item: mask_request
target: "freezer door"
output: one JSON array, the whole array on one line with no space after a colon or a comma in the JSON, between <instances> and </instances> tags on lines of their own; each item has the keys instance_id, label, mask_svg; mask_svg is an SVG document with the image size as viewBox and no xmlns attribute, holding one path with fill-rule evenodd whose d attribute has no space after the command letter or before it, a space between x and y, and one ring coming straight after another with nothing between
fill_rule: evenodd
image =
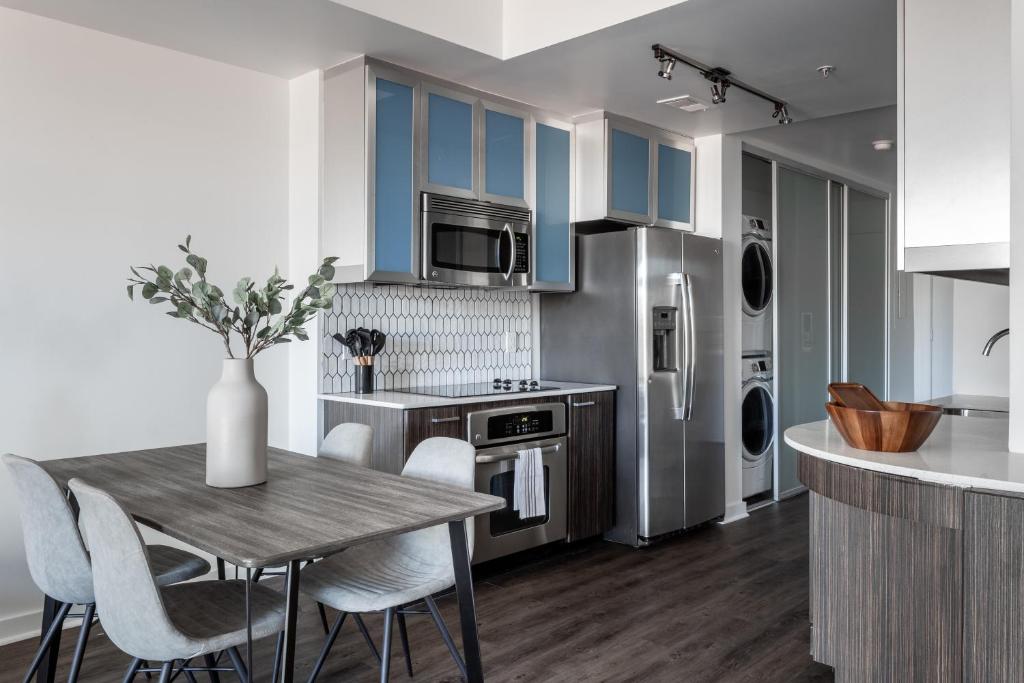
<instances>
[{"instance_id":1,"label":"freezer door","mask_svg":"<svg viewBox=\"0 0 1024 683\"><path fill-rule=\"evenodd\" d=\"M681 282L683 233L667 228L638 228L637 232L637 323L638 445L637 474L638 536L641 541L684 528L684 446L686 423L681 419L685 403L687 356L685 341L685 304Z\"/></svg>"},{"instance_id":2,"label":"freezer door","mask_svg":"<svg viewBox=\"0 0 1024 683\"><path fill-rule=\"evenodd\" d=\"M723 307L722 244L720 240L689 234L683 236L684 297L688 302L686 322L690 328L690 372L687 379L685 437L685 503L684 526L690 527L723 515L725 505L724 482L724 422Z\"/></svg>"}]
</instances>

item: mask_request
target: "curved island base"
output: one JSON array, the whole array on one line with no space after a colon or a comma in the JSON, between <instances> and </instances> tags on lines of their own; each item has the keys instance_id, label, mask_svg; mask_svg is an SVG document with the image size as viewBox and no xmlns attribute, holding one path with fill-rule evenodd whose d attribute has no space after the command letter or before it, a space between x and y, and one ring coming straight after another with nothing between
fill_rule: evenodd
<instances>
[{"instance_id":1,"label":"curved island base","mask_svg":"<svg viewBox=\"0 0 1024 683\"><path fill-rule=\"evenodd\" d=\"M810 589L811 655L817 661L833 667L838 681L1024 681L1024 492L975 487L924 480L944 477L933 470L906 476L880 470L879 462L856 463L856 454L870 454L845 447L840 457L809 448L788 432L786 441L800 452L799 477L810 490ZM876 460L900 462L895 454L877 454ZM795 428L818 427L832 431L824 422ZM1024 468L1007 459L1010 470ZM975 418L942 418L993 422Z\"/></svg>"}]
</instances>

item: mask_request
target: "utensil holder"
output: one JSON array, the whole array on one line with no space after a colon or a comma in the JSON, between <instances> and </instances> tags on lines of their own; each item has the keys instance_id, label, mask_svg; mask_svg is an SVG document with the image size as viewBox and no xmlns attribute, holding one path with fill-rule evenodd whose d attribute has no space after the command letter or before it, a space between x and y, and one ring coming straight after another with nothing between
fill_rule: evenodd
<instances>
[{"instance_id":1,"label":"utensil holder","mask_svg":"<svg viewBox=\"0 0 1024 683\"><path fill-rule=\"evenodd\" d=\"M355 368L355 373L354 392L360 394L374 393L374 365L357 365Z\"/></svg>"}]
</instances>

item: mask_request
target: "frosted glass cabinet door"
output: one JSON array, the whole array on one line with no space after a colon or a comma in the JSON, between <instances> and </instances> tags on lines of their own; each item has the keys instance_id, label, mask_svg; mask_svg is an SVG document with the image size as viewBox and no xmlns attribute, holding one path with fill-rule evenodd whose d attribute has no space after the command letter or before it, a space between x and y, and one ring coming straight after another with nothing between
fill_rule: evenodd
<instances>
[{"instance_id":1,"label":"frosted glass cabinet door","mask_svg":"<svg viewBox=\"0 0 1024 683\"><path fill-rule=\"evenodd\" d=\"M525 179L526 161L525 157L527 120L525 115L518 115L490 108L484 104L484 161L483 198L493 201L525 205Z\"/></svg>"},{"instance_id":2,"label":"frosted glass cabinet door","mask_svg":"<svg viewBox=\"0 0 1024 683\"><path fill-rule=\"evenodd\" d=\"M694 159L692 146L684 142L672 143L659 141L656 146L657 188L657 199L655 225L687 230L692 230L693 165Z\"/></svg>"},{"instance_id":3,"label":"frosted glass cabinet door","mask_svg":"<svg viewBox=\"0 0 1024 683\"><path fill-rule=\"evenodd\" d=\"M566 129L537 123L535 129L536 184L535 231L535 290L570 290L574 288L572 280L573 268L571 247L573 238L570 220L571 192L571 132Z\"/></svg>"},{"instance_id":4,"label":"frosted glass cabinet door","mask_svg":"<svg viewBox=\"0 0 1024 683\"><path fill-rule=\"evenodd\" d=\"M467 197L476 197L474 149L474 116L475 98L445 91L427 89L425 98L426 134L426 190Z\"/></svg>"},{"instance_id":5,"label":"frosted glass cabinet door","mask_svg":"<svg viewBox=\"0 0 1024 683\"><path fill-rule=\"evenodd\" d=\"M829 300L829 241L828 184L826 180L793 170L779 165L777 179L777 224L775 228L778 333L775 374L777 389L779 436L791 426L827 418L824 405L828 399L830 331ZM799 487L796 451L778 439L778 494L784 494Z\"/></svg>"},{"instance_id":6,"label":"frosted glass cabinet door","mask_svg":"<svg viewBox=\"0 0 1024 683\"><path fill-rule=\"evenodd\" d=\"M375 113L372 144L373 170L373 220L368 229L372 231L373 268L369 278L386 280L403 279L415 279L418 270L415 258L415 207L413 182L414 168L414 113L415 87L382 78L372 78Z\"/></svg>"},{"instance_id":7,"label":"frosted glass cabinet door","mask_svg":"<svg viewBox=\"0 0 1024 683\"><path fill-rule=\"evenodd\" d=\"M650 203L651 162L650 137L620 129L613 123L609 123L609 199L608 216L649 225L653 219Z\"/></svg>"}]
</instances>

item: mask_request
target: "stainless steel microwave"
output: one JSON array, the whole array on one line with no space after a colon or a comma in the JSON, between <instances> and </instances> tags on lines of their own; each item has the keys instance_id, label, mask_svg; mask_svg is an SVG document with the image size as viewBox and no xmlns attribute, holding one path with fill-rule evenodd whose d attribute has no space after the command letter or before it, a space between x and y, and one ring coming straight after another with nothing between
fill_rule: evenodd
<instances>
[{"instance_id":1,"label":"stainless steel microwave","mask_svg":"<svg viewBox=\"0 0 1024 683\"><path fill-rule=\"evenodd\" d=\"M530 209L428 193L422 193L422 217L423 279L429 283L486 287L526 287L530 284L532 224Z\"/></svg>"}]
</instances>

